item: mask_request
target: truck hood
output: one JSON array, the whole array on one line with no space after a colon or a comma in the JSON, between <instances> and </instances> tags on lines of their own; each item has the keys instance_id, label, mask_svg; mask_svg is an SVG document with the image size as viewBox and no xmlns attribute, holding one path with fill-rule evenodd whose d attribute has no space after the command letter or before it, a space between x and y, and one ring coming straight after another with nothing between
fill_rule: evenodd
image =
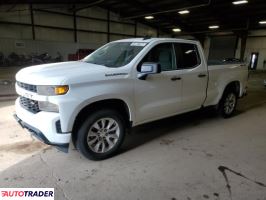
<instances>
[{"instance_id":1,"label":"truck hood","mask_svg":"<svg viewBox=\"0 0 266 200\"><path fill-rule=\"evenodd\" d=\"M94 81L98 81L108 77L108 74L117 73L118 70L120 75L127 75L129 74L120 68L110 68L100 65L93 64L80 61L72 61L70 62L66 62L47 64L33 66L25 68L19 71L16 75L16 80L25 83L37 85L57 85L72 84L86 82Z\"/></svg>"}]
</instances>

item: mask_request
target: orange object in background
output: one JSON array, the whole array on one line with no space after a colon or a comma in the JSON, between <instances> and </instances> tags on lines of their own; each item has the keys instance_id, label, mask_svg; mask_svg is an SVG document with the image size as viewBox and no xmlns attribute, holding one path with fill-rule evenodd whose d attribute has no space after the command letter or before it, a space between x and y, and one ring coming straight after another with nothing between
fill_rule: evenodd
<instances>
[{"instance_id":1,"label":"orange object in background","mask_svg":"<svg viewBox=\"0 0 266 200\"><path fill-rule=\"evenodd\" d=\"M68 54L68 61L74 61L82 59L93 52L95 50L91 49L78 49L76 53L74 54Z\"/></svg>"}]
</instances>

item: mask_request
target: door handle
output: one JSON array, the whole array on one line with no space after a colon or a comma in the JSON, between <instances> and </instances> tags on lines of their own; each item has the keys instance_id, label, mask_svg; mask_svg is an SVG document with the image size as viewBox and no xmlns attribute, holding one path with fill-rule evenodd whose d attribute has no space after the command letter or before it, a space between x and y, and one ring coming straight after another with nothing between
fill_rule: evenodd
<instances>
[{"instance_id":1,"label":"door handle","mask_svg":"<svg viewBox=\"0 0 266 200\"><path fill-rule=\"evenodd\" d=\"M205 74L199 74L198 77L201 78L208 76Z\"/></svg>"},{"instance_id":2,"label":"door handle","mask_svg":"<svg viewBox=\"0 0 266 200\"><path fill-rule=\"evenodd\" d=\"M172 81L181 80L181 77L177 77L175 76L171 78Z\"/></svg>"}]
</instances>

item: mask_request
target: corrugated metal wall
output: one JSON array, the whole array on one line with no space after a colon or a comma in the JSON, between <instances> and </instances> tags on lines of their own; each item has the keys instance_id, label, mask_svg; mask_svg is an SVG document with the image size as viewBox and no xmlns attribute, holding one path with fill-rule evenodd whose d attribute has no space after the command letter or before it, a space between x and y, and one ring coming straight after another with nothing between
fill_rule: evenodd
<instances>
[{"instance_id":1,"label":"corrugated metal wall","mask_svg":"<svg viewBox=\"0 0 266 200\"><path fill-rule=\"evenodd\" d=\"M46 52L55 57L58 50L66 60L68 53L75 53L78 48L94 49L108 42L108 37L110 41L135 36L135 21L121 21L117 14L110 12L110 33L109 37L107 36L108 28L107 22L108 16L108 11L104 9L96 7L87 8L76 13L79 17L76 18L76 28L82 30L77 32L77 40L75 43L74 30L74 17L68 15L72 14L69 9L69 5L33 5L33 15L35 35L35 40L34 40L31 23L31 13L29 5L18 5L11 9L10 6L1 6L0 19L0 50L6 56L13 52L20 54L41 53ZM143 36L148 34L155 37L157 36L157 30L147 26L137 23L137 36ZM15 44L18 41L24 44L24 46L17 48ZM51 12L42 12L41 10L60 12L67 15L63 15ZM19 25L21 23L25 25Z\"/></svg>"}]
</instances>

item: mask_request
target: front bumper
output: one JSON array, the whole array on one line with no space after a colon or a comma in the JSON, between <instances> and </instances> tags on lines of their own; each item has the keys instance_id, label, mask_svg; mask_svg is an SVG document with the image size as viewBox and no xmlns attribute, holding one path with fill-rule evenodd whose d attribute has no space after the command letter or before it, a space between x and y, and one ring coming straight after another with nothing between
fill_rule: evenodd
<instances>
[{"instance_id":1,"label":"front bumper","mask_svg":"<svg viewBox=\"0 0 266 200\"><path fill-rule=\"evenodd\" d=\"M59 147L67 148L69 144L71 137L71 133L59 133L57 132L56 123L60 118L59 117L59 113L45 112L41 112L34 114L26 110L21 106L19 102L19 97L16 101L15 106L16 113L14 116L17 121L22 127L27 129L36 137L43 142L47 144Z\"/></svg>"}]
</instances>

